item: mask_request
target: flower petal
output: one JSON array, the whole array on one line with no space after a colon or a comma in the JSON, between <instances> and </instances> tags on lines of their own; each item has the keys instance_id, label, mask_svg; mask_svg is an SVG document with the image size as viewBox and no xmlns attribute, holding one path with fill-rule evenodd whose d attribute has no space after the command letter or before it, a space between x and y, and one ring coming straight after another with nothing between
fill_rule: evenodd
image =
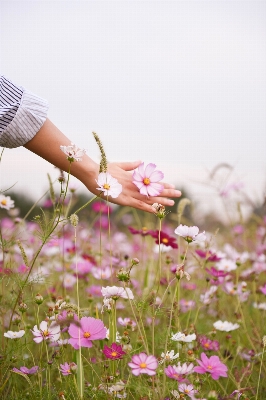
<instances>
[{"instance_id":1,"label":"flower petal","mask_svg":"<svg viewBox=\"0 0 266 400\"><path fill-rule=\"evenodd\" d=\"M145 177L150 178L151 174L152 174L156 167L156 165L152 163L150 163L146 166L145 171Z\"/></svg>"},{"instance_id":2,"label":"flower petal","mask_svg":"<svg viewBox=\"0 0 266 400\"><path fill-rule=\"evenodd\" d=\"M149 178L151 182L157 182L163 179L164 178L164 174L160 171L159 170L155 171L151 174Z\"/></svg>"}]
</instances>

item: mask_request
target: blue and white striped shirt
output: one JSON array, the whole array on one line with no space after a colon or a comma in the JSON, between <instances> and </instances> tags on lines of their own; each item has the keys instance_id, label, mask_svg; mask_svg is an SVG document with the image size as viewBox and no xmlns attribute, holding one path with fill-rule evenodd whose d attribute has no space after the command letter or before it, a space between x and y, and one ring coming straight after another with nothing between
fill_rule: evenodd
<instances>
[{"instance_id":1,"label":"blue and white striped shirt","mask_svg":"<svg viewBox=\"0 0 266 400\"><path fill-rule=\"evenodd\" d=\"M7 78L3 76L0 76L0 146L10 148L22 146L32 139L41 128L47 117L48 105L47 101L39 97L27 90L13 83Z\"/></svg>"}]
</instances>

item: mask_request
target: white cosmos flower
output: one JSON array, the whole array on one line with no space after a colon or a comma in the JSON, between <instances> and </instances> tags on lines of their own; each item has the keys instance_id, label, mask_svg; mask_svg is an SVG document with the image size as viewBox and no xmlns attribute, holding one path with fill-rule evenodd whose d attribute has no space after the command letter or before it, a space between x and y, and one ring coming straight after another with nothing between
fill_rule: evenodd
<instances>
[{"instance_id":1,"label":"white cosmos flower","mask_svg":"<svg viewBox=\"0 0 266 400\"><path fill-rule=\"evenodd\" d=\"M105 196L110 196L114 198L117 198L122 191L122 185L114 178L107 172L101 172L98 177L98 181L97 179L96 181L99 186L97 189L102 191Z\"/></svg>"},{"instance_id":2,"label":"white cosmos flower","mask_svg":"<svg viewBox=\"0 0 266 400\"><path fill-rule=\"evenodd\" d=\"M40 324L40 329L37 328L37 325L35 325L32 331L33 335L35 336L33 340L37 343L41 343L44 340L48 340L48 339L53 342L59 340L60 336L60 327L55 321L50 324L50 326L48 326L48 322L43 320Z\"/></svg>"},{"instance_id":3,"label":"white cosmos flower","mask_svg":"<svg viewBox=\"0 0 266 400\"><path fill-rule=\"evenodd\" d=\"M199 233L199 228L196 226L189 227L185 225L180 224L175 230L174 233L182 237L189 243L194 242L199 243L205 241L206 239L205 231L201 233Z\"/></svg>"},{"instance_id":4,"label":"white cosmos flower","mask_svg":"<svg viewBox=\"0 0 266 400\"><path fill-rule=\"evenodd\" d=\"M165 361L171 361L179 357L179 353L177 353L175 354L174 350L170 350L172 351L168 351L165 353L161 353L161 360L158 362L161 364Z\"/></svg>"},{"instance_id":5,"label":"white cosmos flower","mask_svg":"<svg viewBox=\"0 0 266 400\"><path fill-rule=\"evenodd\" d=\"M134 296L131 290L132 289L127 288L112 286L108 286L106 287L102 287L101 292L103 296L108 298L112 298L115 300L117 300L119 298L130 299L134 299Z\"/></svg>"},{"instance_id":6,"label":"white cosmos flower","mask_svg":"<svg viewBox=\"0 0 266 400\"><path fill-rule=\"evenodd\" d=\"M61 151L63 151L67 156L68 161L72 162L76 161L80 161L83 159L81 158L86 152L87 151L78 148L75 144L71 143L71 145L67 146L60 146Z\"/></svg>"},{"instance_id":7,"label":"white cosmos flower","mask_svg":"<svg viewBox=\"0 0 266 400\"><path fill-rule=\"evenodd\" d=\"M258 303L254 302L253 305L253 307L261 310L266 310L266 305L265 301L264 303Z\"/></svg>"},{"instance_id":8,"label":"white cosmos flower","mask_svg":"<svg viewBox=\"0 0 266 400\"><path fill-rule=\"evenodd\" d=\"M0 195L0 208L3 208L9 210L12 208L14 208L14 201L9 197L11 196L5 196L1 194Z\"/></svg>"},{"instance_id":9,"label":"white cosmos flower","mask_svg":"<svg viewBox=\"0 0 266 400\"><path fill-rule=\"evenodd\" d=\"M176 341L184 342L188 343L193 341L196 340L196 335L195 333L188 335L183 334L185 333L179 332L173 335L172 334L171 340Z\"/></svg>"},{"instance_id":10,"label":"white cosmos flower","mask_svg":"<svg viewBox=\"0 0 266 400\"><path fill-rule=\"evenodd\" d=\"M116 335L116 342L119 343L120 343L122 338L119 332L117 330ZM109 339L110 337L110 333L109 329L107 329L106 334L106 339L110 340Z\"/></svg>"},{"instance_id":11,"label":"white cosmos flower","mask_svg":"<svg viewBox=\"0 0 266 400\"><path fill-rule=\"evenodd\" d=\"M217 286L211 286L208 291L207 290L205 294L201 294L200 297L201 302L206 305L210 304L218 288Z\"/></svg>"},{"instance_id":12,"label":"white cosmos flower","mask_svg":"<svg viewBox=\"0 0 266 400\"><path fill-rule=\"evenodd\" d=\"M235 323L236 324L230 323L232 322L217 320L213 325L215 328L216 329L220 331L230 332L230 331L238 329L240 326L239 324Z\"/></svg>"},{"instance_id":13,"label":"white cosmos flower","mask_svg":"<svg viewBox=\"0 0 266 400\"><path fill-rule=\"evenodd\" d=\"M225 258L221 260L216 264L216 268L220 271L229 272L237 269L237 266L235 261L228 259Z\"/></svg>"},{"instance_id":14,"label":"white cosmos flower","mask_svg":"<svg viewBox=\"0 0 266 400\"><path fill-rule=\"evenodd\" d=\"M25 335L25 330L21 330L19 331L9 331L5 333L4 334L5 337L11 339L18 339Z\"/></svg>"}]
</instances>

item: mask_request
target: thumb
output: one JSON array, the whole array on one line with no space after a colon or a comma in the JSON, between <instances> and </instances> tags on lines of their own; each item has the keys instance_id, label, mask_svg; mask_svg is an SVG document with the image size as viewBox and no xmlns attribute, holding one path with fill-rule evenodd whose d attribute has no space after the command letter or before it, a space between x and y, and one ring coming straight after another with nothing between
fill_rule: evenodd
<instances>
[{"instance_id":1,"label":"thumb","mask_svg":"<svg viewBox=\"0 0 266 400\"><path fill-rule=\"evenodd\" d=\"M117 166L126 171L130 171L135 169L143 162L139 160L138 161L130 162L126 162L116 163Z\"/></svg>"}]
</instances>

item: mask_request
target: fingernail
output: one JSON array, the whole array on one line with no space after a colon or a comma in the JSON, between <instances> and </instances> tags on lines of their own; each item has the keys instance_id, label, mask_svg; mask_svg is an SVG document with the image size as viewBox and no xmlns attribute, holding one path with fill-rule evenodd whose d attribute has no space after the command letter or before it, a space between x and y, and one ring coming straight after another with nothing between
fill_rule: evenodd
<instances>
[{"instance_id":1,"label":"fingernail","mask_svg":"<svg viewBox=\"0 0 266 400\"><path fill-rule=\"evenodd\" d=\"M170 206L172 206L176 203L172 200L171 200L167 202L169 203L167 204Z\"/></svg>"},{"instance_id":2,"label":"fingernail","mask_svg":"<svg viewBox=\"0 0 266 400\"><path fill-rule=\"evenodd\" d=\"M175 188L175 185L171 184L168 185L172 188Z\"/></svg>"}]
</instances>

